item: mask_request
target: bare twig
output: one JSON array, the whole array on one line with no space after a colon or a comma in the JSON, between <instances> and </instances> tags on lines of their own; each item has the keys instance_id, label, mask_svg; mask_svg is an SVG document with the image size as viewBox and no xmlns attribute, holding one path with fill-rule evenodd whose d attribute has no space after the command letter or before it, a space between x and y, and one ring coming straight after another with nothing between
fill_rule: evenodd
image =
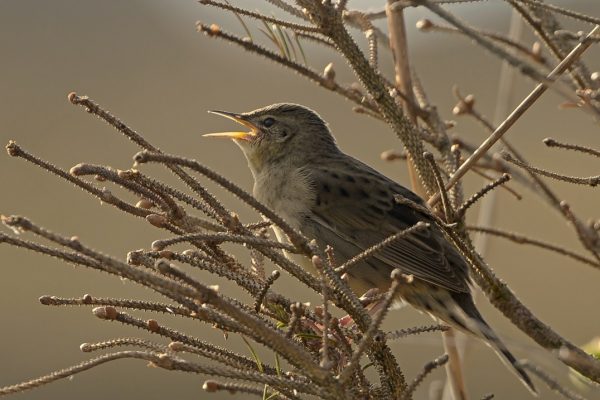
<instances>
[{"instance_id":1,"label":"bare twig","mask_svg":"<svg viewBox=\"0 0 600 400\"><path fill-rule=\"evenodd\" d=\"M392 271L392 285L382 303L380 310L372 321L358 345L358 347L354 352L350 361L347 366L343 369L339 377L340 382L344 383L353 376L355 369L359 367L359 362L367 347L373 340L378 341L384 340L384 335L379 328L392 302L396 297L401 284L410 284L412 281L412 276L408 277L404 275L398 270ZM404 388L397 388L402 390L401 393L405 392Z\"/></svg>"},{"instance_id":2,"label":"bare twig","mask_svg":"<svg viewBox=\"0 0 600 400\"><path fill-rule=\"evenodd\" d=\"M550 147L554 147L572 150L592 155L600 158L600 151L592 148L580 145L565 143L559 142L554 139L550 138L546 138L543 142L546 146Z\"/></svg>"},{"instance_id":3,"label":"bare twig","mask_svg":"<svg viewBox=\"0 0 600 400\"><path fill-rule=\"evenodd\" d=\"M562 29L562 27L553 13L543 8L526 5L516 0L506 0L521 16L526 23L530 26L535 33L543 42L557 60L562 60L571 48L572 42L556 35L555 32ZM590 86L590 81L589 72L582 60L577 60L569 69L570 76L574 87L582 89Z\"/></svg>"},{"instance_id":4,"label":"bare twig","mask_svg":"<svg viewBox=\"0 0 600 400\"><path fill-rule=\"evenodd\" d=\"M354 10L344 12L344 19L348 22L354 24L362 30L369 44L369 61L372 67L376 70L378 69L378 45L376 28L373 25L370 19L366 17L364 13Z\"/></svg>"},{"instance_id":5,"label":"bare twig","mask_svg":"<svg viewBox=\"0 0 600 400\"><path fill-rule=\"evenodd\" d=\"M227 33L215 28L214 26L197 23L197 30L206 34L210 37L216 37L238 45L246 50L271 60L279 64L289 68L322 86L327 89L337 93L361 106L377 111L376 107L365 98L354 91L324 78L321 74L307 67L279 55L257 44L246 41L234 35Z\"/></svg>"},{"instance_id":6,"label":"bare twig","mask_svg":"<svg viewBox=\"0 0 600 400\"><path fill-rule=\"evenodd\" d=\"M563 354L559 354L560 360L594 381L600 382L600 362L589 355L559 335L541 321L517 299L504 282L499 280L484 260L457 234L451 228L441 224L440 226L451 239L469 263L474 269L474 279L486 294L491 303L502 312L518 327L544 348L554 350L563 349Z\"/></svg>"},{"instance_id":7,"label":"bare twig","mask_svg":"<svg viewBox=\"0 0 600 400\"><path fill-rule=\"evenodd\" d=\"M332 367L333 364L330 359L329 350L330 321L330 317L328 307L328 294L330 290L327 284L326 276L323 272L323 260L316 255L312 260L313 265L318 272L321 280L321 288L323 305L322 308L322 318L321 318L323 327L322 330L322 345L320 351L321 355L320 364L323 367L328 369ZM329 266L333 269L333 265Z\"/></svg>"},{"instance_id":8,"label":"bare twig","mask_svg":"<svg viewBox=\"0 0 600 400\"><path fill-rule=\"evenodd\" d=\"M83 352L90 352L118 347L123 346L131 346L140 347L158 352L166 352L168 347L161 345L157 344L144 339L138 338L118 338L105 341L94 343L85 343L81 344L80 349Z\"/></svg>"},{"instance_id":9,"label":"bare twig","mask_svg":"<svg viewBox=\"0 0 600 400\"><path fill-rule=\"evenodd\" d=\"M136 216L144 218L150 214L150 211L140 208L134 206L121 200L109 191L99 189L92 185L45 161L28 152L22 148L13 141L11 141L6 145L6 149L9 155L22 158L36 165L49 172L62 178L88 192L98 198L104 203L113 205L125 212Z\"/></svg>"},{"instance_id":10,"label":"bare twig","mask_svg":"<svg viewBox=\"0 0 600 400\"><path fill-rule=\"evenodd\" d=\"M546 59L536 49L540 48L537 46L533 46L533 48L529 48L516 41L513 40L505 36L492 32L487 32L482 30L474 29L477 34L489 38L507 46L529 57L534 61L542 65L547 65ZM437 25L432 21L428 19L422 19L417 22L417 28L424 32L428 32L433 31L437 32L450 33L465 34L465 32L459 29L446 26Z\"/></svg>"},{"instance_id":11,"label":"bare twig","mask_svg":"<svg viewBox=\"0 0 600 400\"><path fill-rule=\"evenodd\" d=\"M404 14L404 9L399 1L393 0L387 0L385 8L389 33L389 46L392 52L394 62L395 78L395 86L398 92L402 94L402 105L405 111L407 117L412 124L416 126L417 122L417 104L413 88L412 76ZM408 170L412 189L422 197L426 197L427 190L418 179L419 174L412 158L408 156L407 161Z\"/></svg>"},{"instance_id":12,"label":"bare twig","mask_svg":"<svg viewBox=\"0 0 600 400\"><path fill-rule=\"evenodd\" d=\"M500 153L503 159L514 164L531 172L558 180L576 184L586 185L594 187L600 183L600 175L596 176L584 177L576 177L564 175L556 173L532 166L516 159L508 153Z\"/></svg>"},{"instance_id":13,"label":"bare twig","mask_svg":"<svg viewBox=\"0 0 600 400\"><path fill-rule=\"evenodd\" d=\"M422 333L440 331L446 331L448 328L448 326L442 325L428 325L430 326L425 326L410 328L408 328L386 333L386 338L389 340L393 340L403 338L410 335L417 335Z\"/></svg>"},{"instance_id":14,"label":"bare twig","mask_svg":"<svg viewBox=\"0 0 600 400\"><path fill-rule=\"evenodd\" d=\"M497 178L480 170L479 168L473 166L472 170L474 173L484 178L489 181L491 182L489 183L496 182L494 181L499 178ZM514 189L509 186L510 185L503 184L503 185L499 187L502 188L511 194L518 200L522 200L523 196ZM511 176L511 180L512 179L512 175L508 174L507 175Z\"/></svg>"},{"instance_id":15,"label":"bare twig","mask_svg":"<svg viewBox=\"0 0 600 400\"><path fill-rule=\"evenodd\" d=\"M573 212L569 204L565 201L560 201L560 208L566 218L573 226L581 242L585 248L589 250L599 263L600 261L600 233L592 226L584 224Z\"/></svg>"},{"instance_id":16,"label":"bare twig","mask_svg":"<svg viewBox=\"0 0 600 400\"><path fill-rule=\"evenodd\" d=\"M538 82L545 83L552 82L554 77L546 76L531 65L523 61L504 49L498 46L493 42L484 36L480 34L474 29L464 23L443 8L439 5L429 0L410 0L416 5L422 5L461 31L471 39L484 48L510 64L524 74Z\"/></svg>"},{"instance_id":17,"label":"bare twig","mask_svg":"<svg viewBox=\"0 0 600 400\"><path fill-rule=\"evenodd\" d=\"M432 153L426 152L424 155L425 158L429 163L434 174L435 179L437 184L438 190L441 195L442 208L446 222L451 223L455 222L455 211L452 206L439 168L436 163Z\"/></svg>"},{"instance_id":18,"label":"bare twig","mask_svg":"<svg viewBox=\"0 0 600 400\"><path fill-rule=\"evenodd\" d=\"M544 83L540 83L536 87L495 130L481 145L459 168L449 179L446 188L448 190L490 149L495 142L499 140L524 113L545 91L547 87ZM591 45L591 41L587 40L582 40L569 54L546 78L552 81L557 77ZM439 191L427 201L432 206L438 202L440 198ZM599 31L600 27L598 25L586 36L589 37Z\"/></svg>"},{"instance_id":19,"label":"bare twig","mask_svg":"<svg viewBox=\"0 0 600 400\"><path fill-rule=\"evenodd\" d=\"M422 222L418 222L418 223L385 239L381 242L363 251L335 269L336 273L341 275L348 271L351 268L367 258L372 256L383 249L387 246L394 243L396 241L414 233L428 228L429 224Z\"/></svg>"},{"instance_id":20,"label":"bare twig","mask_svg":"<svg viewBox=\"0 0 600 400\"><path fill-rule=\"evenodd\" d=\"M571 391L564 387L555 379L549 375L537 366L526 360L521 360L520 363L523 367L530 371L547 384L549 388L563 396L565 398L571 400L585 400L585 398Z\"/></svg>"},{"instance_id":21,"label":"bare twig","mask_svg":"<svg viewBox=\"0 0 600 400\"><path fill-rule=\"evenodd\" d=\"M600 258L595 244L597 240L597 234L586 227L570 209L563 206L564 202L560 200L551 188L543 181L541 177L532 170L526 169L526 171L532 179L535 186L533 186L534 191L542 196L553 208L561 213L566 219L570 221L583 245L600 261ZM465 113L474 117L488 129L493 132L495 130L492 124L478 112L474 109L472 101L468 101L469 96L463 98L455 87L455 94L459 101L458 107ZM505 138L501 138L500 140L518 161L525 162L523 157L517 149L508 142ZM511 171L512 176L519 176L519 171L516 169ZM497 157L494 161L505 162L501 157ZM466 146L462 142L461 146Z\"/></svg>"},{"instance_id":22,"label":"bare twig","mask_svg":"<svg viewBox=\"0 0 600 400\"><path fill-rule=\"evenodd\" d=\"M537 0L516 0L520 2L531 5L535 7L544 8L551 11L579 20L584 21L591 24L600 24L600 18L598 18L580 13L564 8Z\"/></svg>"},{"instance_id":23,"label":"bare twig","mask_svg":"<svg viewBox=\"0 0 600 400\"><path fill-rule=\"evenodd\" d=\"M274 270L265 282L263 287L259 293L257 297L254 305L254 309L257 314L260 310L266 294L269 289L275 281L279 278L280 274L278 270Z\"/></svg>"},{"instance_id":24,"label":"bare twig","mask_svg":"<svg viewBox=\"0 0 600 400\"><path fill-rule=\"evenodd\" d=\"M485 186L468 199L457 209L456 214L456 218L461 219L469 208L480 199L492 190L497 187L504 184L510 180L510 174L503 174L502 176L493 182Z\"/></svg>"},{"instance_id":25,"label":"bare twig","mask_svg":"<svg viewBox=\"0 0 600 400\"><path fill-rule=\"evenodd\" d=\"M371 291L360 299L349 287L342 274L393 242L430 225L421 222L394 235L337 266L332 247L324 251L249 194L219 174L193 160L165 154L115 116L86 97L70 93L69 100L105 121L147 151L136 154L136 162L162 162L186 183L193 193L189 195L133 170L119 171L103 166L80 164L68 173L30 154L11 142L6 148L11 155L21 157L93 194L102 200L174 234L173 238L154 242L152 251L141 250L129 252L127 262L105 255L81 243L77 237L65 237L43 228L22 217L2 217L2 221L17 234L27 231L53 243L48 246L0 232L0 242L112 274L142 285L169 299L164 303L125 299L95 298L89 295L73 299L42 295L41 304L98 306L93 311L98 318L134 326L173 340L169 347L138 338L119 338L81 346L84 352L130 345L146 350L114 353L32 381L0 389L0 394L25 390L118 358L139 358L165 369L207 374L236 381L206 381L205 390L220 390L296 400L305 395L326 399L411 398L416 388L433 368L446 363L453 372L450 379L461 384L459 393L466 393L460 374L460 357L452 352L429 363L409 386L386 340L424 332L443 331L445 344L449 328L440 325L410 328L386 334L379 328L392 302L398 299L400 285L410 285L413 277L394 272L389 292ZM516 171L517 177L530 175L536 184L540 179L530 167L525 174L502 160L495 160L484 147L502 139L504 133L548 86L555 88L558 75L568 68L575 77L579 104L593 110L600 95L580 76L585 69L577 59L596 36L597 27L565 57L564 45L571 46L568 38L552 37L553 15L536 0L508 0L529 21L563 62L546 78L524 61L507 56L489 38L517 48L517 42L471 29L437 6L464 0L414 0L412 4L423 4L453 23L459 29L541 82L525 101L496 129L481 116L477 119L494 132L482 146L470 150L472 155L460 166L460 147L452 147L446 131L450 127L430 102L415 71L411 71L403 9L409 2L389 0L385 12L368 13L347 9L347 1L296 0L295 6L285 0L266 0L299 20L300 24L231 5L225 0L200 0L204 3L234 13L251 35L241 16L257 19L265 24L266 33L279 49L280 55L242 37L223 32L218 25L197 25L199 31L234 44L295 71L322 86L356 103L360 111L387 122L406 147L413 191L430 198L432 205L442 197L445 219L422 204L399 198L417 213L427 215L459 249L471 266L474 278L496 307L543 347L558 351L560 360L591 379L600 382L600 364L554 332L535 317L493 273L482 258L474 251L463 222L454 223L468 207L499 183L493 183L463 203L459 180L470 167L481 167L500 172ZM252 351L253 358L243 356L168 327L154 319L143 320L119 311L115 307L175 315L210 324L225 334L240 333ZM597 267L600 266L599 224L585 224L545 186L539 185L550 200L572 224L585 247L596 257L596 261L550 244L509 233L485 232L545 248ZM315 41L345 57L367 92L357 84L347 87L337 84L332 63L321 74L306 66L306 57L297 37ZM268 259L322 296L323 306L312 309L275 292L271 287L280 272L265 277L263 260ZM186 170L197 171L258 211L268 221L245 225ZM253 306L226 296L173 263L199 268L230 280L248 292L255 301ZM377 71L378 45L382 45L385 34L370 21L387 15L395 70L394 84ZM134 206L116 197L106 189L100 189L74 175L87 174L116 183L142 199ZM240 243L250 248L252 261L248 267L221 248L223 242ZM367 58L346 30L349 25L361 28L370 43ZM275 367L262 362L252 347L255 341L276 353ZM372 384L361 368L362 355L367 355L379 374L379 387ZM315 277L286 257L287 253L296 253L313 263L320 275ZM265 231L269 225L281 229L290 242L271 241ZM207 365L178 358L177 352L186 352L213 360ZM595 149L549 141L548 145L600 155ZM355 322L347 327L329 313L334 304L349 315L342 320ZM195 248L179 253L164 247L185 241ZM423 141L431 145L440 155L423 154ZM210 221L187 214L189 209L204 212ZM516 159L528 165L510 144L506 145ZM364 305L379 311L371 317ZM539 46L527 53L539 57ZM557 9L551 11L574 16ZM288 362L281 365L279 356Z\"/></svg>"},{"instance_id":26,"label":"bare twig","mask_svg":"<svg viewBox=\"0 0 600 400\"><path fill-rule=\"evenodd\" d=\"M292 23L281 19L270 17L261 13L243 9L229 4L211 0L200 0L201 4L213 6L225 10L231 11L235 13L257 19L261 21L277 24L277 25L301 32L300 31L317 33L320 31L313 26L309 26Z\"/></svg>"},{"instance_id":27,"label":"bare twig","mask_svg":"<svg viewBox=\"0 0 600 400\"><path fill-rule=\"evenodd\" d=\"M546 249L571 258L575 260L592 266L596 268L600 268L600 263L592 259L583 256L560 246L542 241L537 239L528 237L524 235L495 228L476 226L467 226L468 230L492 235L504 238L520 244L527 244Z\"/></svg>"},{"instance_id":28,"label":"bare twig","mask_svg":"<svg viewBox=\"0 0 600 400\"><path fill-rule=\"evenodd\" d=\"M152 145L137 132L128 126L121 120L104 109L86 96L78 96L74 91L68 94L68 99L72 104L84 107L88 112L97 116L126 136L129 139L144 149L155 152L161 152L158 148ZM223 207L213 198L211 206L205 205L201 211L214 218L225 217ZM189 185L197 188L200 192L204 189L191 177L184 172L179 168L174 165L171 169L177 176Z\"/></svg>"},{"instance_id":29,"label":"bare twig","mask_svg":"<svg viewBox=\"0 0 600 400\"><path fill-rule=\"evenodd\" d=\"M124 352L112 353L88 360L74 366L53 372L47 375L18 384L0 388L0 395L3 395L20 392L38 387L54 381L62 379L90 369L102 364L115 360L125 358L137 358L146 360L157 359L156 353L141 351L126 351Z\"/></svg>"},{"instance_id":30,"label":"bare twig","mask_svg":"<svg viewBox=\"0 0 600 400\"><path fill-rule=\"evenodd\" d=\"M424 366L422 371L418 374L408 387L402 399L407 399L418 387L427 376L435 369L447 363L449 359L448 355L445 354L429 362Z\"/></svg>"},{"instance_id":31,"label":"bare twig","mask_svg":"<svg viewBox=\"0 0 600 400\"><path fill-rule=\"evenodd\" d=\"M154 241L151 246L153 250L162 250L170 246L183 242L191 242L197 240L213 243L230 242L237 243L241 243L254 246L263 246L276 249L283 249L294 254L298 252L297 248L289 244L270 240L248 235L239 235L227 233L214 233L210 234L206 233L193 233L191 234L181 235L168 239Z\"/></svg>"},{"instance_id":32,"label":"bare twig","mask_svg":"<svg viewBox=\"0 0 600 400\"><path fill-rule=\"evenodd\" d=\"M291 227L279 216L259 202L252 196L238 186L233 183L219 174L195 161L175 156L158 153L151 153L144 151L135 155L134 158L137 163L158 162L168 165L184 166L202 174L225 188L262 214L272 222L282 229L283 232L287 234L292 244L299 250L307 254L313 254L309 246L307 239Z\"/></svg>"}]
</instances>

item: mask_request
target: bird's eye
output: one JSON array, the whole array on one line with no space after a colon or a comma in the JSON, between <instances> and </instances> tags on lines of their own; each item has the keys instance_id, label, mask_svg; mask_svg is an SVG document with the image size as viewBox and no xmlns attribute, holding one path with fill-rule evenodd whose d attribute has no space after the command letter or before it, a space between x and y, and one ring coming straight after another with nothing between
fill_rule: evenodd
<instances>
[{"instance_id":1,"label":"bird's eye","mask_svg":"<svg viewBox=\"0 0 600 400\"><path fill-rule=\"evenodd\" d=\"M272 118L269 117L264 120L263 120L262 124L267 128L272 126L273 124L274 126L275 120Z\"/></svg>"}]
</instances>

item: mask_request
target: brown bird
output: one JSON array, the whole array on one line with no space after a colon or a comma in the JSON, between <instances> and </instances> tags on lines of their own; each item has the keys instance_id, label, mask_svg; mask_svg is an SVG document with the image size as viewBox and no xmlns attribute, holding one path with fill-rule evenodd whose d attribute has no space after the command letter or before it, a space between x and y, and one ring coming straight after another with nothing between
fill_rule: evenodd
<instances>
[{"instance_id":1,"label":"brown bird","mask_svg":"<svg viewBox=\"0 0 600 400\"><path fill-rule=\"evenodd\" d=\"M227 132L204 135L232 138L244 153L254 179L254 196L281 216L292 226L322 246L331 245L341 263L392 235L421 221L430 223L430 227L395 241L348 270L350 287L359 295L373 288L388 290L391 281L390 274L396 268L414 278L410 285L402 285L399 294L401 300L445 323L485 341L511 366L521 380L532 392L536 393L531 379L479 313L472 299L468 266L463 257L447 239L429 216L395 200L395 196L401 196L426 207L422 199L414 193L340 150L327 125L316 112L300 105L283 103L269 106L241 114L219 111L211 112L233 120L248 128L248 132ZM276 229L277 240L286 241L286 236ZM304 259L303 266L312 270L313 266Z\"/></svg>"}]
</instances>

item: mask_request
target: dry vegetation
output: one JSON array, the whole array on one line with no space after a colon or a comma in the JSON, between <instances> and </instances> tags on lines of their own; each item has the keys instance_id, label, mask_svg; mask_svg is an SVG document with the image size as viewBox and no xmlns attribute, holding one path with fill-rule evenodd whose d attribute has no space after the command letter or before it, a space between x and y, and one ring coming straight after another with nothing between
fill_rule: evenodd
<instances>
[{"instance_id":1,"label":"dry vegetation","mask_svg":"<svg viewBox=\"0 0 600 400\"><path fill-rule=\"evenodd\" d=\"M353 264L404 235L429 227L421 223L393 236L342 265L336 264L334 248L320 248L235 184L195 160L164 153L138 133L87 97L71 93L68 101L105 121L143 149L134 156L134 168L124 171L101 165L80 164L66 171L36 157L12 141L6 148L10 156L26 160L92 194L104 202L169 232L173 237L153 242L150 250L131 251L124 260L97 252L76 237L67 237L43 228L24 217L2 216L2 222L15 234L0 233L0 242L122 277L158 292L168 300L164 303L85 296L80 298L40 297L41 304L56 306L92 306L95 317L141 328L171 341L167 344L136 338L117 338L80 347L85 352L108 350L106 354L43 377L0 389L0 395L24 391L116 359L133 358L147 360L159 368L209 375L203 389L253 394L264 399L283 398L364 399L410 398L430 371L445 364L456 394L461 386L460 343L457 347L452 330L442 325L411 327L395 332L384 332L379 328L399 285L410 285L410 278L395 271L388 293L370 292L358 298L346 285L344 271ZM224 1L201 0L202 6L212 6L237 15L248 35L240 38L217 25L198 23L197 28L211 38L231 42L252 53L276 62L356 104L354 111L385 121L404 145L404 152L389 151L382 155L388 160L407 159L411 170L413 190L429 200L431 216L470 263L474 280L493 304L522 331L593 385L600 383L600 361L578 348L537 318L495 274L471 243L470 232L481 232L556 252L556 257L567 257L600 269L600 222L580 215L557 196L544 177L597 188L600 176L574 177L532 166L505 136L512 125L547 89L558 93L585 118L600 119L600 75L588 71L579 56L600 39L599 19L533 0L505 0L526 25L535 32L539 41L529 46L516 37L478 30L453 16L444 4L458 1L411 0L387 2L379 12L349 9L346 1L268 0L265 9L276 6L283 17L272 17L270 12L250 11ZM528 97L496 127L474 107L474 98L456 93L455 114L475 118L490 134L480 145L449 135L452 124L442 119L428 99L416 72L410 69L403 14L405 7L424 7L447 22L445 27L423 19L417 24L421 30L465 35L518 71L538 84ZM526 194L536 196L563 215L582 245L585 254L534 238L486 226L467 226L464 219L472 204L505 188L519 198L516 185L530 189ZM251 348L257 342L277 354L275 365L216 346L187 333L178 332L153 319L143 320L127 314L126 309L178 315L243 337ZM387 341L435 331L443 331L447 353L427 363L417 377L405 377ZM312 40L343 56L361 83L347 86L338 82L332 64L320 73L309 66L301 43ZM265 222L244 223L207 190L202 180L213 181L255 209ZM234 282L256 300L249 305L193 278L186 270L198 268ZM307 306L280 293L275 283L281 271L289 274L308 289L320 294L323 304ZM161 163L188 186L187 194L140 172L137 168L147 163ZM492 182L464 201L461 180L468 171L480 174ZM582 157L600 157L600 150L548 138L543 144L561 151L578 151ZM523 365L566 398L582 398L570 389L562 387L536 366L524 360ZM390 81L378 69L378 51L392 51L395 62L395 76ZM308 257L319 271L316 277L285 257L282 250ZM90 177L104 185L113 184L126 189L141 200L134 204L97 185ZM234 243L250 249L250 259L238 259L223 249L223 243ZM565 17L576 19L588 33L565 31L558 22ZM291 244L280 244L269 237L269 226L276 225L289 237ZM255 20L268 39L262 45L244 21ZM365 55L348 30L356 29L368 43ZM377 379L369 379L363 370L368 361L377 369ZM387 17L388 33L374 27L373 20ZM188 243L191 249L181 252L169 250L173 244ZM329 312L334 306L349 316L340 320ZM273 273L266 272L266 260L277 266ZM367 310L379 302L376 313ZM44 241L24 239L31 235ZM510 178L516 187L506 186ZM126 345L134 350L119 350Z\"/></svg>"}]
</instances>

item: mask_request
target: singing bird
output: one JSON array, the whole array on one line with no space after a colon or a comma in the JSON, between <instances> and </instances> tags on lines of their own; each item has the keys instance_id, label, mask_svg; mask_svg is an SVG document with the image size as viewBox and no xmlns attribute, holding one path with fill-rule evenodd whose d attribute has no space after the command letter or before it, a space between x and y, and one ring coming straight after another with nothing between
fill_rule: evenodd
<instances>
[{"instance_id":1,"label":"singing bird","mask_svg":"<svg viewBox=\"0 0 600 400\"><path fill-rule=\"evenodd\" d=\"M257 199L280 215L289 224L310 239L315 239L320 246L332 245L338 261L343 262L392 235L421 221L430 223L430 227L395 241L348 270L350 287L359 295L373 288L388 290L391 282L390 273L397 268L405 274L414 276L412 283L402 286L399 291L399 299L455 328L484 340L511 366L524 384L535 394L535 389L531 379L479 313L472 299L467 263L428 215L396 201L396 196L401 196L425 207L423 200L416 194L340 150L327 124L315 111L297 104L281 103L243 113L216 111L210 112L230 119L246 127L248 131L214 133L205 136L230 138L242 149L254 179L253 194ZM286 236L275 228L277 239L285 242ZM303 262L305 268L312 269L312 263Z\"/></svg>"}]
</instances>

